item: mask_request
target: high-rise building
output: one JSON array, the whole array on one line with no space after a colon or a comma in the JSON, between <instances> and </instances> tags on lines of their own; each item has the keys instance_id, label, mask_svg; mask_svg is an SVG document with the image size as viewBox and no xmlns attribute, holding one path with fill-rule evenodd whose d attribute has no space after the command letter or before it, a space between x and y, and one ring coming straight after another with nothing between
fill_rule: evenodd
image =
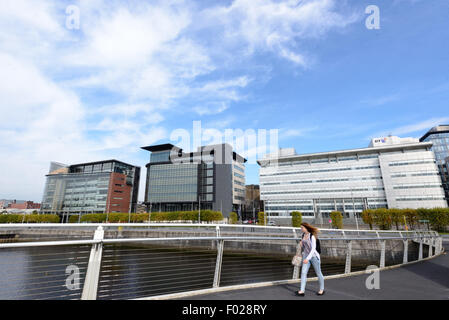
<instances>
[{"instance_id":1,"label":"high-rise building","mask_svg":"<svg viewBox=\"0 0 449 320\"><path fill-rule=\"evenodd\" d=\"M146 166L147 172L145 198L145 203L151 211L185 211L203 209L208 209L222 212L225 217L232 211L240 212L245 199L245 159L234 152L229 144L222 144L198 147L197 151L185 153L182 149L170 144L160 144L141 148L151 152L150 161Z\"/></svg>"},{"instance_id":2,"label":"high-rise building","mask_svg":"<svg viewBox=\"0 0 449 320\"><path fill-rule=\"evenodd\" d=\"M447 170L447 159L449 156L449 125L440 125L430 129L427 133L420 138L420 141L425 142L432 142L432 150L435 154L435 157L438 165L446 196L446 199L449 205L449 183L447 180Z\"/></svg>"},{"instance_id":3,"label":"high-rise building","mask_svg":"<svg viewBox=\"0 0 449 320\"><path fill-rule=\"evenodd\" d=\"M341 211L345 218L353 218L365 209L372 208L392 208L447 207L440 177L434 154L431 150L432 143L411 138L403 139L391 136L383 138L373 139L367 148L298 155L294 149L282 149L277 153L268 155L258 162L260 166L260 180L261 198L265 203L265 209L269 218L281 224L289 224L291 220L290 212L301 211L304 218L314 218L316 223L323 223L323 219L328 218L331 211Z\"/></svg>"},{"instance_id":4,"label":"high-rise building","mask_svg":"<svg viewBox=\"0 0 449 320\"><path fill-rule=\"evenodd\" d=\"M49 173L47 176L44 194L41 209L41 213L48 213L67 214L67 216L75 214L98 213L125 212L123 213L135 212L137 201L140 176L140 167L133 166L117 160L102 161L72 165L69 166L53 162L51 164Z\"/></svg>"}]
</instances>

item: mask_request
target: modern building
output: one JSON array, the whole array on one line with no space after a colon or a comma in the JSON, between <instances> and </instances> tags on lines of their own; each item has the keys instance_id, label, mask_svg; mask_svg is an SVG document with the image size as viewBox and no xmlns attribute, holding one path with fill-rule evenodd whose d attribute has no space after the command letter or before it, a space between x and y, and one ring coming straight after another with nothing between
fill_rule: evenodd
<instances>
[{"instance_id":1,"label":"modern building","mask_svg":"<svg viewBox=\"0 0 449 320\"><path fill-rule=\"evenodd\" d=\"M425 135L423 135L420 139L421 142L433 142L432 150L435 154L436 159L445 191L446 197L447 202L449 203L449 184L447 181L447 159L449 156L449 125L442 125L431 128Z\"/></svg>"},{"instance_id":2,"label":"modern building","mask_svg":"<svg viewBox=\"0 0 449 320\"><path fill-rule=\"evenodd\" d=\"M95 162L78 164L68 166L53 162L51 164L49 173L47 177L41 210L41 213L48 213L67 214L67 216L75 214L100 213L123 212L135 212L137 201L140 176L140 168L117 160L108 160Z\"/></svg>"},{"instance_id":3,"label":"modern building","mask_svg":"<svg viewBox=\"0 0 449 320\"><path fill-rule=\"evenodd\" d=\"M323 220L329 217L330 212L337 210L343 213L345 218L353 218L367 208L392 208L447 207L444 197L444 192L434 154L431 150L432 142L421 142L417 139L390 137L373 139L367 148L297 155L294 149L282 149L275 154L269 154L259 161L261 198L265 203L265 209L268 218L280 224L289 224L291 220L290 212L301 211L304 218L315 219L314 223L323 223Z\"/></svg>"},{"instance_id":4,"label":"modern building","mask_svg":"<svg viewBox=\"0 0 449 320\"><path fill-rule=\"evenodd\" d=\"M152 212L157 211L185 211L203 209L209 209L222 212L224 217L228 216L231 211L239 212L245 200L245 159L234 152L230 144L222 144L198 147L196 152L189 152L185 153L182 149L171 144L160 144L141 148L151 152L150 161L146 166L147 172L145 198L144 202Z\"/></svg>"}]
</instances>

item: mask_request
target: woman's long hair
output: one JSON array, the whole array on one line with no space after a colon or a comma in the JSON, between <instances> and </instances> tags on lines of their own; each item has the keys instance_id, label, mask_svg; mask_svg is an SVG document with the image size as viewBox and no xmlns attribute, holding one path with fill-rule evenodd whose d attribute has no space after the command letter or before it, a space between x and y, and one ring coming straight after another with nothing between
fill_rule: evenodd
<instances>
[{"instance_id":1,"label":"woman's long hair","mask_svg":"<svg viewBox=\"0 0 449 320\"><path fill-rule=\"evenodd\" d=\"M300 226L304 226L307 230L310 233L315 236L316 239L317 237L318 232L319 234L319 229L305 222L304 222L300 224L302 225Z\"/></svg>"}]
</instances>

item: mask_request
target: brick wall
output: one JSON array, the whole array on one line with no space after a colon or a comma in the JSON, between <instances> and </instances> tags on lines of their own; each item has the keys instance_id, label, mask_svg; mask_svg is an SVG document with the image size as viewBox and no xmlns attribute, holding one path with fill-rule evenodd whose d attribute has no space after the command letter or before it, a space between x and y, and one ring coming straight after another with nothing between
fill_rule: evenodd
<instances>
[{"instance_id":1,"label":"brick wall","mask_svg":"<svg viewBox=\"0 0 449 320\"><path fill-rule=\"evenodd\" d=\"M126 185L126 176L123 174L113 172L115 173L111 173L111 179L110 179L108 195L106 208L106 212L110 213L115 212L128 213L130 209L130 205L131 197L132 186Z\"/></svg>"}]
</instances>

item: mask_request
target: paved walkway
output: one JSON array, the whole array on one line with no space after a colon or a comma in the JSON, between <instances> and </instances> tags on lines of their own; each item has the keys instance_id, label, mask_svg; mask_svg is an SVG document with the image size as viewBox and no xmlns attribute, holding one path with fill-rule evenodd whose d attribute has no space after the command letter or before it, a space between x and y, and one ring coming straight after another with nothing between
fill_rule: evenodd
<instances>
[{"instance_id":1,"label":"paved walkway","mask_svg":"<svg viewBox=\"0 0 449 320\"><path fill-rule=\"evenodd\" d=\"M289 284L222 292L190 297L186 299L193 300L300 300L316 300L320 299L337 300L357 300L396 299L407 300L411 299L424 300L449 300L449 242L444 241L445 253L434 259L380 272L380 289L367 290L365 283L370 274L335 279L325 280L325 296L318 296L314 293L318 290L318 281L307 282L306 297L299 297L294 294L299 288L299 284Z\"/></svg>"}]
</instances>

